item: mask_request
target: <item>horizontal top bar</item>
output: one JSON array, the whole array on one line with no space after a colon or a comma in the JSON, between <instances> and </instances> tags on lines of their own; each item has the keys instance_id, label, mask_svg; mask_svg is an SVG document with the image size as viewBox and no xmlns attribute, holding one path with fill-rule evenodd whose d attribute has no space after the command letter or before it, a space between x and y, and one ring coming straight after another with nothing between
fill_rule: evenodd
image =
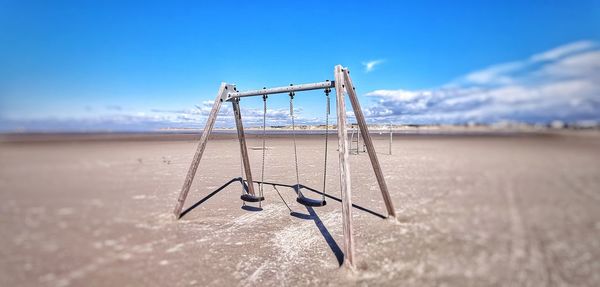
<instances>
[{"instance_id":1,"label":"horizontal top bar","mask_svg":"<svg viewBox=\"0 0 600 287\"><path fill-rule=\"evenodd\" d=\"M273 94L286 93L298 91L314 90L318 89L333 88L334 86L334 81L326 81L324 82L312 83L279 87L265 89L253 90L241 92L233 92L228 94L227 99L228 100L235 98L254 96Z\"/></svg>"}]
</instances>

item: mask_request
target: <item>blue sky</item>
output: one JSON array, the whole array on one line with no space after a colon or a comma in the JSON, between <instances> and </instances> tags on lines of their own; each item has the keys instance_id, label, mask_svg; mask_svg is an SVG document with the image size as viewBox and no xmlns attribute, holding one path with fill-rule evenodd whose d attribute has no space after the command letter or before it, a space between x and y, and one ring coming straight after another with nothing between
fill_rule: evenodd
<instances>
[{"instance_id":1,"label":"blue sky","mask_svg":"<svg viewBox=\"0 0 600 287\"><path fill-rule=\"evenodd\" d=\"M142 130L169 127L200 127L205 120L208 107L222 81L235 83L241 90L333 79L333 66L340 64L349 67L366 114L371 122L420 123L460 123L469 121L490 122L512 120L532 122L596 120L600 119L600 1L415 1L319 2L228 2L200 3L196 1L0 1L0 129L5 131L24 130ZM300 122L317 123L323 119L324 100L321 92L308 92L296 98ZM276 123L286 122L287 96L270 97L269 122ZM249 99L242 101L246 123L253 126L260 117L261 99ZM231 126L231 110L227 105L217 125Z\"/></svg>"}]
</instances>

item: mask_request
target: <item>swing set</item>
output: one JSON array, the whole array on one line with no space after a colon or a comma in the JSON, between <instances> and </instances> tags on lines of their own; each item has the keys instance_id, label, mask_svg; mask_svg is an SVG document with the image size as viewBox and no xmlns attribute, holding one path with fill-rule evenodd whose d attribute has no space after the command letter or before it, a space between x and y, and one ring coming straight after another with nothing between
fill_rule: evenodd
<instances>
[{"instance_id":1,"label":"swing set","mask_svg":"<svg viewBox=\"0 0 600 287\"><path fill-rule=\"evenodd\" d=\"M260 210L264 199L264 184L271 185L278 192L276 185L284 186L293 188L297 195L296 202L308 207L320 207L326 205L326 188L330 102L329 95L333 87L336 92L338 148L344 244L344 265L354 268L354 244L351 211L352 206L351 197L351 182L348 158L349 152L345 98L345 93L348 94L360 131L384 201L389 218L395 218L396 214L373 144L371 137L351 79L347 68L337 65L334 71L334 81L329 81L299 85L246 91L240 92L235 85L222 83L208 118L176 204L174 211L177 220L181 217L184 204L218 114L223 102L232 102L241 154L241 168L245 178L232 179L227 185L234 181L239 180L243 187L243 192L240 198L244 204L249 203L258 203ZM323 186L322 193L300 184L294 113L294 98L297 92L310 90L324 90L326 98L326 117ZM269 183L264 181L266 143L266 116L268 94L289 94L289 100L296 178L296 185L291 185ZM260 181L253 181L239 104L242 97L262 96L263 102L262 160ZM320 199L311 198L302 193L303 188L323 195ZM258 184L258 195L255 191L254 183Z\"/></svg>"}]
</instances>

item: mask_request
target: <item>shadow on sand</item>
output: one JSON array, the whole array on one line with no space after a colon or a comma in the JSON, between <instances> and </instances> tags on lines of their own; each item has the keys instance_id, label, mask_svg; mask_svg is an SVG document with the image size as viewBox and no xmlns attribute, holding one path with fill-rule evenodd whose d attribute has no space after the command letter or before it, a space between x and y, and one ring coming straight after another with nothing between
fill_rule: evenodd
<instances>
[{"instance_id":1,"label":"shadow on sand","mask_svg":"<svg viewBox=\"0 0 600 287\"><path fill-rule=\"evenodd\" d=\"M291 212L290 215L297 218L305 220L313 220L316 226L325 240L329 247L335 255L340 267L342 265L344 260L344 256L343 252L337 243L321 220L317 213L315 212L313 207L305 206L309 214L305 214L296 212Z\"/></svg>"},{"instance_id":2,"label":"shadow on sand","mask_svg":"<svg viewBox=\"0 0 600 287\"><path fill-rule=\"evenodd\" d=\"M244 189L247 189L246 185L242 178L238 177L239 178L234 178L220 187L213 191L209 194L191 206L189 207L180 214L179 219L183 217L188 213L221 191L232 183L237 181L241 183L244 187Z\"/></svg>"},{"instance_id":3,"label":"shadow on sand","mask_svg":"<svg viewBox=\"0 0 600 287\"><path fill-rule=\"evenodd\" d=\"M313 220L318 229L335 256L340 266L343 264L344 256L342 250L323 223L313 207L305 206L308 214L306 214L290 210L290 215L303 220ZM234 182L239 182L247 192L248 189L246 181L240 177L232 179L203 198L183 211L179 217L179 219L183 217L194 209L199 206ZM298 185L300 187L338 202L342 202L340 198L328 194L324 194L320 191L314 189L303 185ZM358 205L352 204L353 207L359 210L383 219L386 219L387 217L379 213ZM277 183L254 181L254 183L262 183L266 185L286 187L291 188L293 191L298 192L294 185L281 184ZM248 205L244 205L240 208L244 210L254 212L261 211L264 209Z\"/></svg>"}]
</instances>

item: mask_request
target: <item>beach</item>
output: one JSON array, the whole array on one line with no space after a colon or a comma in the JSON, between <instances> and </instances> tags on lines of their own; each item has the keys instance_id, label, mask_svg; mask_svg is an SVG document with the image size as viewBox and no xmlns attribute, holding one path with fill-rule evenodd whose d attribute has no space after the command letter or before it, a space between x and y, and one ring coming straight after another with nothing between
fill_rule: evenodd
<instances>
[{"instance_id":1,"label":"beach","mask_svg":"<svg viewBox=\"0 0 600 287\"><path fill-rule=\"evenodd\" d=\"M373 133L374 143L398 216L387 220L385 206L367 154L349 155L352 186L353 215L357 266L355 272L340 267L343 239L340 198L337 138L330 135L326 184L327 206L308 208L297 203L292 188L265 186L261 212L255 202L245 208L240 200L242 188L237 180L205 200L207 195L241 174L239 142L233 133L216 134L208 144L185 205L186 214L177 221L172 212L198 142L198 134L13 135L0 137L0 255L0 286L306 286L596 286L600 285L600 135L597 131L551 131L523 133L395 134L391 156L388 152L388 134ZM262 141L258 132L247 137L254 180L292 185L296 183L292 137L274 134L266 139L265 172L261 175ZM324 135L299 135L297 139L300 184L322 191L323 187ZM320 198L319 194L305 193L312 198Z\"/></svg>"}]
</instances>

